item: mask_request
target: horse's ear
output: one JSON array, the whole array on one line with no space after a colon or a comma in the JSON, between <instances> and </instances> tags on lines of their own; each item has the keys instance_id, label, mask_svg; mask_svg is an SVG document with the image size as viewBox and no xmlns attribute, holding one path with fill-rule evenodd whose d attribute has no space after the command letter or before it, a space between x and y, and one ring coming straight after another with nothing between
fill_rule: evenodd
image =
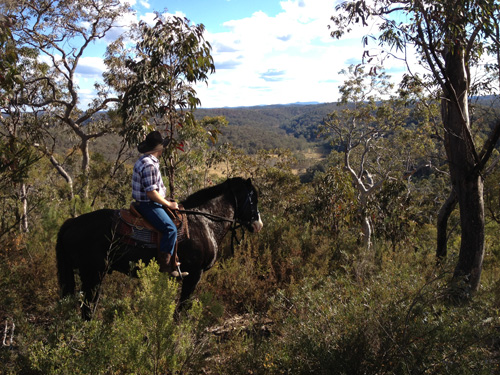
<instances>
[{"instance_id":1,"label":"horse's ear","mask_svg":"<svg viewBox=\"0 0 500 375\"><path fill-rule=\"evenodd\" d=\"M245 181L246 183L250 188L254 189L254 190L258 196L260 195L260 191L253 183L251 179L252 178L249 178Z\"/></svg>"},{"instance_id":2,"label":"horse's ear","mask_svg":"<svg viewBox=\"0 0 500 375\"><path fill-rule=\"evenodd\" d=\"M248 178L245 182L245 184L248 186L246 187L253 188L253 184L251 178Z\"/></svg>"}]
</instances>

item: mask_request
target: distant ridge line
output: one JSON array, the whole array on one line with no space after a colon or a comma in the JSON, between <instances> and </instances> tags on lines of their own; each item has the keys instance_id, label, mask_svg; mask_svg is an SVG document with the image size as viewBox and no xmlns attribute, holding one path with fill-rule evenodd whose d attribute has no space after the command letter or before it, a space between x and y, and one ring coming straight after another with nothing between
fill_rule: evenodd
<instances>
[{"instance_id":1,"label":"distant ridge line","mask_svg":"<svg viewBox=\"0 0 500 375\"><path fill-rule=\"evenodd\" d=\"M274 107L295 106L319 105L322 104L328 104L330 103L322 102L317 102L313 101L315 102L300 102L281 104L263 104L259 105L243 106L235 106L213 107L199 107L198 109L208 110L211 109L244 109L253 108Z\"/></svg>"}]
</instances>

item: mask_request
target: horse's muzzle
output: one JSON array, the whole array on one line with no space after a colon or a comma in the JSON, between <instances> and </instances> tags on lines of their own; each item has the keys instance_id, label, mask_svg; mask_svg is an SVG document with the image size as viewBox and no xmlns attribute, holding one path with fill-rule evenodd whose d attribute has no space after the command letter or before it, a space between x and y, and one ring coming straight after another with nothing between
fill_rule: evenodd
<instances>
[{"instance_id":1,"label":"horse's muzzle","mask_svg":"<svg viewBox=\"0 0 500 375\"><path fill-rule=\"evenodd\" d=\"M261 219L260 214L259 214L258 218L259 219L253 222L252 223L253 232L256 233L260 232L261 231L263 227L263 223Z\"/></svg>"}]
</instances>

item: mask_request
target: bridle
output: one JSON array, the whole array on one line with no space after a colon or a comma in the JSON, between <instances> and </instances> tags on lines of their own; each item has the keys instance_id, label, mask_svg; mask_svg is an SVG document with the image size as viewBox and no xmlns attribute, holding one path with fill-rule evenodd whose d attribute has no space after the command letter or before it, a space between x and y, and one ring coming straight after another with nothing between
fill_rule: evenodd
<instances>
[{"instance_id":1,"label":"bridle","mask_svg":"<svg viewBox=\"0 0 500 375\"><path fill-rule=\"evenodd\" d=\"M235 199L236 212L235 210L235 220L239 221L240 225L251 225L255 221L259 221L260 213L257 206L258 205L253 202L255 193L253 189L250 189L247 193L246 198L242 206L238 208L238 202L236 198L236 194L232 193ZM244 211L250 204L251 216L249 221L244 221L238 218Z\"/></svg>"}]
</instances>

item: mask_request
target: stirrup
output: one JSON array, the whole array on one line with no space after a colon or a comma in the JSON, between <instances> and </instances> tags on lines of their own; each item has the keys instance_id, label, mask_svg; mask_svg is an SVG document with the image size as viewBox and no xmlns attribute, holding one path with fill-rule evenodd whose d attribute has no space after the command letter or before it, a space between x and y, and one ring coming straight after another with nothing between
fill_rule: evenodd
<instances>
[{"instance_id":1,"label":"stirrup","mask_svg":"<svg viewBox=\"0 0 500 375\"><path fill-rule=\"evenodd\" d=\"M178 278L182 279L190 274L187 272L182 272L179 265L176 266L177 269L171 272L170 275L176 278Z\"/></svg>"}]
</instances>

